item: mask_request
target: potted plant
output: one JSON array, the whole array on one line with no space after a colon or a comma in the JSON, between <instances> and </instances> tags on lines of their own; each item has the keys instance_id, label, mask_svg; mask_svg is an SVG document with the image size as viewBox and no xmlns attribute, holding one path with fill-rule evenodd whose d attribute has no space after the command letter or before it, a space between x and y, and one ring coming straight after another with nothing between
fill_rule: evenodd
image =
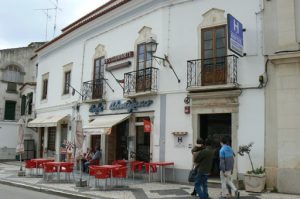
<instances>
[{"instance_id":1,"label":"potted plant","mask_svg":"<svg viewBox=\"0 0 300 199\"><path fill-rule=\"evenodd\" d=\"M265 169L262 166L257 168L254 168L250 153L253 145L253 142L252 142L247 145L243 145L239 146L239 149L238 154L242 156L243 156L246 154L248 155L249 161L250 161L252 170L248 171L247 172L244 176L244 180L245 190L251 192L261 192L264 190L266 181Z\"/></svg>"}]
</instances>

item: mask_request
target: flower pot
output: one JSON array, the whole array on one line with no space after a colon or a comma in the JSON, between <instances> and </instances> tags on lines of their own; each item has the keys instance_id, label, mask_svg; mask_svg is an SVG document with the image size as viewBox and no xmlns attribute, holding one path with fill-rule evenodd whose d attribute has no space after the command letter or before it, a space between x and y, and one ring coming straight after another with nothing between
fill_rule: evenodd
<instances>
[{"instance_id":1,"label":"flower pot","mask_svg":"<svg viewBox=\"0 0 300 199\"><path fill-rule=\"evenodd\" d=\"M264 190L266 181L266 175L264 174L258 174L260 175L252 174L245 174L244 176L244 180L245 190L249 192L262 192Z\"/></svg>"}]
</instances>

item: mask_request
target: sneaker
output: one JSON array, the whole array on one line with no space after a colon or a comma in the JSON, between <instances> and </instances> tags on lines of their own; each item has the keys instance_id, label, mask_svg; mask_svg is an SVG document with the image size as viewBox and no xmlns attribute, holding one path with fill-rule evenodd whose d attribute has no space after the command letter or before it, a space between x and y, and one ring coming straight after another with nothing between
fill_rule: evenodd
<instances>
[{"instance_id":1,"label":"sneaker","mask_svg":"<svg viewBox=\"0 0 300 199\"><path fill-rule=\"evenodd\" d=\"M240 193L237 189L235 192L235 198L238 199L240 198Z\"/></svg>"}]
</instances>

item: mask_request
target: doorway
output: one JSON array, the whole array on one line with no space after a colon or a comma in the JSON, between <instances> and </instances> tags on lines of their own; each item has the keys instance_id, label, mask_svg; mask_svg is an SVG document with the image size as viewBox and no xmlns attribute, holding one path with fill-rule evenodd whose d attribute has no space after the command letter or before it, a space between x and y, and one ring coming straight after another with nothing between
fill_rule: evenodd
<instances>
[{"instance_id":1,"label":"doorway","mask_svg":"<svg viewBox=\"0 0 300 199\"><path fill-rule=\"evenodd\" d=\"M231 113L226 113L224 114L200 114L199 117L199 127L198 139L199 137L205 140L209 138L212 142L212 146L215 150L213 164L212 168L211 175L216 177L219 176L219 150L221 146L220 145L220 139L225 136L229 138L231 144L232 126L232 120Z\"/></svg>"},{"instance_id":2,"label":"doorway","mask_svg":"<svg viewBox=\"0 0 300 199\"><path fill-rule=\"evenodd\" d=\"M137 117L136 120L136 160L147 162L149 162L151 161L150 152L150 133L144 131L144 120L149 120L150 122L150 118L148 117Z\"/></svg>"}]
</instances>

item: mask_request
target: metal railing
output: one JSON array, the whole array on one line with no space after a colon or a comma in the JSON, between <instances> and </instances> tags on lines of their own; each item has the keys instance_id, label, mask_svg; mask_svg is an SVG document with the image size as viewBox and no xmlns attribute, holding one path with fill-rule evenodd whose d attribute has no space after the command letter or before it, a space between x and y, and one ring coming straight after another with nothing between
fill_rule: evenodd
<instances>
[{"instance_id":1,"label":"metal railing","mask_svg":"<svg viewBox=\"0 0 300 199\"><path fill-rule=\"evenodd\" d=\"M232 84L237 85L237 61L238 57L234 55L228 55L230 56L217 57L206 59L187 60L187 88L194 87L199 87L215 85L223 85Z\"/></svg>"},{"instance_id":2,"label":"metal railing","mask_svg":"<svg viewBox=\"0 0 300 199\"><path fill-rule=\"evenodd\" d=\"M97 99L102 99L103 97L104 83L104 78L99 79L93 80L83 82L83 88L82 93L83 99L84 101L88 100Z\"/></svg>"},{"instance_id":3,"label":"metal railing","mask_svg":"<svg viewBox=\"0 0 300 199\"><path fill-rule=\"evenodd\" d=\"M153 67L149 67L149 68L142 69L135 71L129 72L124 74L124 95L131 95L142 92L156 92L157 90L157 85L158 87L157 81L158 69Z\"/></svg>"}]
</instances>

